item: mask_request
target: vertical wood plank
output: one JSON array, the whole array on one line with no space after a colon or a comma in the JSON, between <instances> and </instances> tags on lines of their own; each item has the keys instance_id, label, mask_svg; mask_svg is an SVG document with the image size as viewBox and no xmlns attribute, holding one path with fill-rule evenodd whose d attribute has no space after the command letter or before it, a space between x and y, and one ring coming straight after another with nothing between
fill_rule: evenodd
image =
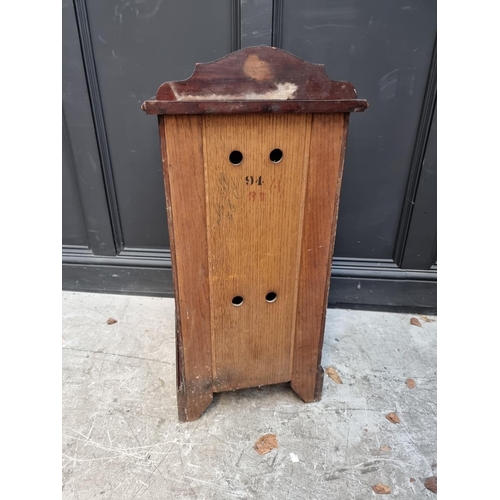
<instances>
[{"instance_id":1,"label":"vertical wood plank","mask_svg":"<svg viewBox=\"0 0 500 500\"><path fill-rule=\"evenodd\" d=\"M291 381L292 389L306 402L316 401L321 398L323 379L323 370L321 366L321 358L332 258L338 212L339 198L347 134L348 114L318 114L313 117L303 223L295 332Z\"/></svg>"},{"instance_id":2,"label":"vertical wood plank","mask_svg":"<svg viewBox=\"0 0 500 500\"><path fill-rule=\"evenodd\" d=\"M196 420L212 401L212 366L210 322L210 309L208 275L208 256L203 152L202 147L202 116L179 116L159 117L164 177L176 303L177 386L179 420L184 421Z\"/></svg>"},{"instance_id":3,"label":"vertical wood plank","mask_svg":"<svg viewBox=\"0 0 500 500\"><path fill-rule=\"evenodd\" d=\"M208 238L212 316L214 391L224 391L290 381L291 361L291 350L295 317L297 276L299 265L297 247L300 241L300 231L311 116L312 115L230 115L205 117L204 138L205 169L209 233ZM241 164L233 165L229 158L231 151L239 151L244 155ZM284 155L279 163L270 161L270 152L278 147ZM278 295L274 302L266 302L266 295L273 291ZM238 306L232 305L232 298L241 296L244 302Z\"/></svg>"}]
</instances>

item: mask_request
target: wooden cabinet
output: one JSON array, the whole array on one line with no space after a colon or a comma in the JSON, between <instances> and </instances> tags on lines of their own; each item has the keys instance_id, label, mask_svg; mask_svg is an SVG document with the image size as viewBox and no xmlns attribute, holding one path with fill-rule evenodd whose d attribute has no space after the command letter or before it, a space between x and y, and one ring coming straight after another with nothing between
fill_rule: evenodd
<instances>
[{"instance_id":1,"label":"wooden cabinet","mask_svg":"<svg viewBox=\"0 0 500 500\"><path fill-rule=\"evenodd\" d=\"M155 99L143 103L146 113L158 115L174 275L177 322L178 401L180 420L197 419L212 400L212 393L290 381L294 391L307 403L321 398L323 372L320 363L341 181L346 144L349 113L366 109L367 102L358 98L351 83L330 81L321 65L307 63L284 51L268 47L248 47L212 63L198 65L189 80L162 84Z\"/></svg>"}]
</instances>

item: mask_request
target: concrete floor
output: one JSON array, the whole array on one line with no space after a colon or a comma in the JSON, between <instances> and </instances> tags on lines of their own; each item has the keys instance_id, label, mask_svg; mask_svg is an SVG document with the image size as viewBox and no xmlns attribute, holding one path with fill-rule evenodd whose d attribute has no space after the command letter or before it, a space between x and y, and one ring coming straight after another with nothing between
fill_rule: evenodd
<instances>
[{"instance_id":1,"label":"concrete floor","mask_svg":"<svg viewBox=\"0 0 500 500\"><path fill-rule=\"evenodd\" d=\"M321 499L360 500L377 496L370 487L383 482L393 490L390 496L406 499L434 498L435 494L424 488L423 480L436 473L436 319L419 317L422 327L410 325L412 315L344 310L328 310L322 366L334 366L343 380L341 386L325 376L322 402L305 404L286 386L275 386L218 394L205 414L196 422L181 424L177 421L175 380L174 300L170 299L64 292L63 302L63 499ZM265 433L275 433L280 447L261 457L253 448L255 441ZM398 412L401 422L394 425L384 417L390 412ZM405 383L407 378L415 379L417 386L410 390ZM112 325L106 324L110 316L118 321Z\"/></svg>"}]
</instances>

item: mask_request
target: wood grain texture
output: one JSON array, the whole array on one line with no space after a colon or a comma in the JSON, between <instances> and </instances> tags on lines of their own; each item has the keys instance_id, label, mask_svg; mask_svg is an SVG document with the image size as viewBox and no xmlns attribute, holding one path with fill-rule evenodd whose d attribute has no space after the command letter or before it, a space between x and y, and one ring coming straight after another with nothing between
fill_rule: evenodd
<instances>
[{"instance_id":1,"label":"wood grain texture","mask_svg":"<svg viewBox=\"0 0 500 500\"><path fill-rule=\"evenodd\" d=\"M141 108L148 114L159 115L217 114L227 114L274 113L333 113L360 112L365 110L367 106L359 100L313 100L303 101L291 100L279 101L273 100L251 101L158 101L146 101Z\"/></svg>"},{"instance_id":2,"label":"wood grain texture","mask_svg":"<svg viewBox=\"0 0 500 500\"><path fill-rule=\"evenodd\" d=\"M267 47L249 47L212 63L197 65L194 74L184 82L166 82L159 88L156 100L145 102L143 108L146 112L159 115L159 120L175 289L177 330L177 370L179 419L196 420L210 403L213 393L290 381L293 389L306 403L321 398L323 378L321 356L349 112L365 110L368 103L358 99L351 83L330 81L322 65L310 64L280 50Z\"/></svg>"},{"instance_id":3,"label":"wood grain texture","mask_svg":"<svg viewBox=\"0 0 500 500\"><path fill-rule=\"evenodd\" d=\"M172 249L177 321L177 349L179 418L184 421L197 419L212 400L212 393L290 381L293 389L306 403L321 398L322 381L321 356L331 263L337 215L348 118L348 114L322 115L268 115L160 117L160 128L163 134L165 183ZM270 160L270 153L278 147L284 155L277 164ZM230 161L232 151L240 151L244 158L237 166ZM274 302L265 301L269 291L278 294ZM236 306L231 301L239 295L244 303Z\"/></svg>"},{"instance_id":4,"label":"wood grain texture","mask_svg":"<svg viewBox=\"0 0 500 500\"><path fill-rule=\"evenodd\" d=\"M293 367L291 377L291 387L306 403L321 399L323 379L323 370L321 366L321 358L327 302L330 280L330 273L338 212L340 190L347 135L348 114L335 114L333 115L313 115L307 184L305 199L302 239L301 243L300 272L298 283L298 296L293 355Z\"/></svg>"},{"instance_id":5,"label":"wood grain texture","mask_svg":"<svg viewBox=\"0 0 500 500\"><path fill-rule=\"evenodd\" d=\"M202 117L196 116L187 117L160 117L159 122L170 240L171 247L176 307L177 383L178 409L180 421L195 421L212 401L212 366L208 272L208 253L206 223L205 188L203 168L202 135Z\"/></svg>"},{"instance_id":6,"label":"wood grain texture","mask_svg":"<svg viewBox=\"0 0 500 500\"><path fill-rule=\"evenodd\" d=\"M232 53L216 61L204 64L197 64L193 75L185 81L166 82L159 87L155 99L147 100L141 108L150 114L263 113L322 113L362 111L369 105L366 100L358 99L353 85L348 82L330 80L326 74L323 65L309 63L285 51L272 47L259 46L246 48Z\"/></svg>"},{"instance_id":7,"label":"wood grain texture","mask_svg":"<svg viewBox=\"0 0 500 500\"><path fill-rule=\"evenodd\" d=\"M300 245L301 220L309 146L311 115L204 116L204 146L208 225L208 236L214 391L223 391L290 381L291 353L296 301L296 284L299 268L297 249ZM233 165L228 157L234 149L244 154L240 165ZM282 149L283 157L279 163L272 163L269 153L276 148ZM276 300L270 303L265 300L269 291L277 294ZM240 306L232 305L232 299L237 296L244 298Z\"/></svg>"}]
</instances>

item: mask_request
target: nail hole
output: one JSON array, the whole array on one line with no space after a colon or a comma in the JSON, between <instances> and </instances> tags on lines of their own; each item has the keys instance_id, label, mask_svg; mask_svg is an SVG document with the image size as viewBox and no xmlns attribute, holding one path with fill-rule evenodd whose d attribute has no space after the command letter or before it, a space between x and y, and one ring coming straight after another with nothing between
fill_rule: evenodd
<instances>
[{"instance_id":1,"label":"nail hole","mask_svg":"<svg viewBox=\"0 0 500 500\"><path fill-rule=\"evenodd\" d=\"M235 306L241 306L243 303L243 297L239 296L234 296L232 300L232 304Z\"/></svg>"},{"instance_id":2,"label":"nail hole","mask_svg":"<svg viewBox=\"0 0 500 500\"><path fill-rule=\"evenodd\" d=\"M230 162L234 165L240 165L243 159L243 156L241 152L237 150L235 150L230 153L229 158Z\"/></svg>"},{"instance_id":3,"label":"nail hole","mask_svg":"<svg viewBox=\"0 0 500 500\"><path fill-rule=\"evenodd\" d=\"M265 297L267 302L270 303L275 302L277 298L277 294L274 292L269 292Z\"/></svg>"},{"instance_id":4,"label":"nail hole","mask_svg":"<svg viewBox=\"0 0 500 500\"><path fill-rule=\"evenodd\" d=\"M270 154L270 160L274 163L278 163L282 160L283 154L282 150L280 149L273 149Z\"/></svg>"}]
</instances>

